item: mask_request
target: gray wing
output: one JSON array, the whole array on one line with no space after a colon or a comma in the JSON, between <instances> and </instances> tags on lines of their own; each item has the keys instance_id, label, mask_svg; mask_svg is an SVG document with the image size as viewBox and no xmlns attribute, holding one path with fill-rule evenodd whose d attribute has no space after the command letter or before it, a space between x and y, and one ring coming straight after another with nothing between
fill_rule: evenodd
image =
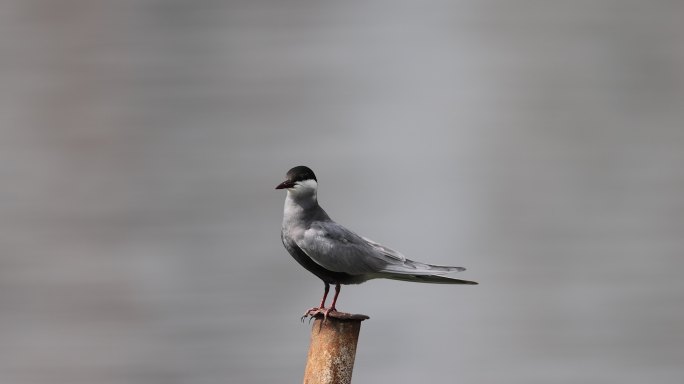
<instances>
[{"instance_id":1,"label":"gray wing","mask_svg":"<svg viewBox=\"0 0 684 384\"><path fill-rule=\"evenodd\" d=\"M440 275L448 273L464 271L466 268L459 267L436 265L423 263L408 259L404 255L397 251L382 245L367 238L362 238L385 257L390 258L392 262L385 266L383 272L389 272L402 274L421 275Z\"/></svg>"},{"instance_id":2,"label":"gray wing","mask_svg":"<svg viewBox=\"0 0 684 384\"><path fill-rule=\"evenodd\" d=\"M295 241L298 247L304 252L315 262L328 270L356 275L367 274L376 274L380 277L385 274L390 275L398 274L417 275L438 275L465 270L459 267L440 266L421 263L410 260L400 253L373 241L362 237L332 221L315 222L300 236Z\"/></svg>"}]
</instances>

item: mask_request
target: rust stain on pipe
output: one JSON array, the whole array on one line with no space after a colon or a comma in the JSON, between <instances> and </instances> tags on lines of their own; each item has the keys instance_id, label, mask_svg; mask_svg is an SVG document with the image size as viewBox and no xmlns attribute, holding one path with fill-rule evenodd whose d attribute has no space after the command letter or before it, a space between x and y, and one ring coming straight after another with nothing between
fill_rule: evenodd
<instances>
[{"instance_id":1,"label":"rust stain on pipe","mask_svg":"<svg viewBox=\"0 0 684 384\"><path fill-rule=\"evenodd\" d=\"M317 315L312 327L311 338L304 378L304 384L350 384L351 380L361 322L370 317L363 315L354 315L346 313L332 312L324 323L322 315Z\"/></svg>"}]
</instances>

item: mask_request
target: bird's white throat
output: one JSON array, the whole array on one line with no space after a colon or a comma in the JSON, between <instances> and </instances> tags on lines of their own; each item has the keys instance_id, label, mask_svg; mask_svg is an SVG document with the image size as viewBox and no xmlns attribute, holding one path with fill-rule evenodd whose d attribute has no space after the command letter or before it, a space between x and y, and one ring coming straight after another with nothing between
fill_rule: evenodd
<instances>
[{"instance_id":1,"label":"bird's white throat","mask_svg":"<svg viewBox=\"0 0 684 384\"><path fill-rule=\"evenodd\" d=\"M287 195L285 201L285 205L284 212L286 216L291 215L306 209L313 207L317 205L317 184L316 180L310 179L311 180L298 181L293 188L287 188Z\"/></svg>"}]
</instances>

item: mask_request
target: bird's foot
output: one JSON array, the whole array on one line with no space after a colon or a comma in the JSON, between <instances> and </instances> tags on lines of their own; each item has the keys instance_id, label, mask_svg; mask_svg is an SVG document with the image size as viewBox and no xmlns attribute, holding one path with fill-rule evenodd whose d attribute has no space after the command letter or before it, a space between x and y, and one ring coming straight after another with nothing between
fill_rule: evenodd
<instances>
[{"instance_id":1,"label":"bird's foot","mask_svg":"<svg viewBox=\"0 0 684 384\"><path fill-rule=\"evenodd\" d=\"M336 308L334 306L323 310L323 315L324 317L323 322L324 324L327 320L328 316L331 312L337 312Z\"/></svg>"},{"instance_id":2,"label":"bird's foot","mask_svg":"<svg viewBox=\"0 0 684 384\"><path fill-rule=\"evenodd\" d=\"M304 322L304 319L308 317L312 317L311 318L315 317L315 315L326 309L323 307L314 307L309 309L303 314L303 315L301 318L301 322Z\"/></svg>"},{"instance_id":3,"label":"bird's foot","mask_svg":"<svg viewBox=\"0 0 684 384\"><path fill-rule=\"evenodd\" d=\"M318 308L314 307L306 311L302 317L301 318L302 323L306 317L310 317L309 321L318 315L323 315L323 322L326 322L329 314L332 312L337 312L337 309L334 307L327 308L321 307Z\"/></svg>"}]
</instances>

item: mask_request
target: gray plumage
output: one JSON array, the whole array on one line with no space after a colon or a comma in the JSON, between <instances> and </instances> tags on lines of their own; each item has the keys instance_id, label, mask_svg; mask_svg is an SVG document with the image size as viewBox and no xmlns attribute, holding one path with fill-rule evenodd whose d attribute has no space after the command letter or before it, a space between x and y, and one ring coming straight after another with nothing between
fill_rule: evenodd
<instances>
[{"instance_id":1,"label":"gray plumage","mask_svg":"<svg viewBox=\"0 0 684 384\"><path fill-rule=\"evenodd\" d=\"M476 282L451 278L443 275L465 270L461 267L433 265L410 260L397 251L360 236L332 220L317 202L317 180L313 172L308 167L300 166L291 169L287 174L287 179L275 189L287 189L281 235L284 246L297 262L325 282L327 295L329 284L336 284L336 294L339 293L339 284L357 284L375 278L383 278L406 281L429 283L454 284L477 284ZM324 308L325 294L320 308ZM335 298L331 307L334 310Z\"/></svg>"}]
</instances>

